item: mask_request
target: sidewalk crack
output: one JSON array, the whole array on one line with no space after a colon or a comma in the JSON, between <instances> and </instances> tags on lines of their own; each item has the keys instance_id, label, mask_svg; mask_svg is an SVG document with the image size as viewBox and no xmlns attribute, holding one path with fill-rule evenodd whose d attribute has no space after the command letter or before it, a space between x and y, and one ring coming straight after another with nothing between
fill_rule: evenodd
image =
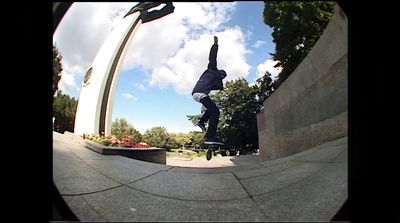
<instances>
[{"instance_id":1,"label":"sidewalk crack","mask_svg":"<svg viewBox=\"0 0 400 223\"><path fill-rule=\"evenodd\" d=\"M250 198L251 199L254 201L253 197L244 186L241 182L240 180L234 172L232 172L233 176L234 176L241 186L245 191Z\"/></svg>"}]
</instances>

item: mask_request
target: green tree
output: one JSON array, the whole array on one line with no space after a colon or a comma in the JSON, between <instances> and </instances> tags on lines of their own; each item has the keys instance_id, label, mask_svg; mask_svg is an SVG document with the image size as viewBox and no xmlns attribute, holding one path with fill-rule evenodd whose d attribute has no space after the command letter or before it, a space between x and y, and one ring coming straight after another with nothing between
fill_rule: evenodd
<instances>
[{"instance_id":1,"label":"green tree","mask_svg":"<svg viewBox=\"0 0 400 223\"><path fill-rule=\"evenodd\" d=\"M68 131L73 132L74 130L75 118L78 101L73 96L72 98L68 95L64 94L60 91L58 91L53 103L53 117L55 117L55 131L57 131L63 133L64 131Z\"/></svg>"},{"instance_id":2,"label":"green tree","mask_svg":"<svg viewBox=\"0 0 400 223\"><path fill-rule=\"evenodd\" d=\"M192 135L188 133L170 133L170 136L175 143L176 141L176 145L172 147L175 148L185 148L185 146L190 145L192 142Z\"/></svg>"},{"instance_id":3,"label":"green tree","mask_svg":"<svg viewBox=\"0 0 400 223\"><path fill-rule=\"evenodd\" d=\"M195 147L198 146L203 148L205 144L204 145L204 140L205 132L193 131L188 133L190 134L190 138L192 139L191 145Z\"/></svg>"},{"instance_id":4,"label":"green tree","mask_svg":"<svg viewBox=\"0 0 400 223\"><path fill-rule=\"evenodd\" d=\"M112 123L111 132L112 135L121 140L128 138L124 136L129 136L130 142L134 143L138 143L142 141L142 135L139 131L135 129L133 125L128 122L125 118L116 118L114 122Z\"/></svg>"},{"instance_id":5,"label":"green tree","mask_svg":"<svg viewBox=\"0 0 400 223\"><path fill-rule=\"evenodd\" d=\"M58 89L58 84L61 78L61 73L63 69L61 64L62 56L57 47L53 45L53 83L52 90L53 96Z\"/></svg>"},{"instance_id":6,"label":"green tree","mask_svg":"<svg viewBox=\"0 0 400 223\"><path fill-rule=\"evenodd\" d=\"M282 67L282 70L278 77L281 83L290 75L309 52L317 41L327 25L334 11L335 2L331 1L265 1L264 12L263 11L264 23L273 29L272 35L275 45L275 53L270 53L277 62L276 67Z\"/></svg>"},{"instance_id":7,"label":"green tree","mask_svg":"<svg viewBox=\"0 0 400 223\"><path fill-rule=\"evenodd\" d=\"M160 127L154 127L146 131L143 135L143 141L148 144L155 147L162 148L166 149L169 152L172 147L173 142L170 136L165 127L158 126Z\"/></svg>"},{"instance_id":8,"label":"green tree","mask_svg":"<svg viewBox=\"0 0 400 223\"><path fill-rule=\"evenodd\" d=\"M262 107L262 103L276 90L278 81L276 80L272 80L271 75L268 71L263 75L263 76L257 79L256 84L256 85L258 88L257 92L258 100Z\"/></svg>"},{"instance_id":9,"label":"green tree","mask_svg":"<svg viewBox=\"0 0 400 223\"><path fill-rule=\"evenodd\" d=\"M258 135L256 114L259 112L261 107L256 98L259 89L255 86L249 86L248 82L243 78L239 79L227 82L223 91L220 91L212 97L220 108L221 112L221 116L219 126L221 138L226 142L226 144L239 149L258 149Z\"/></svg>"}]
</instances>

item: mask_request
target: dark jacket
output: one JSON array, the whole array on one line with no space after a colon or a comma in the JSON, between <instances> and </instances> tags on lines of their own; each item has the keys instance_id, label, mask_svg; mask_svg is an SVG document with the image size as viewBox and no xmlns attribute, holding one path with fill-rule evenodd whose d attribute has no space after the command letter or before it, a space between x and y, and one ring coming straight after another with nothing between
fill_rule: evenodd
<instances>
[{"instance_id":1,"label":"dark jacket","mask_svg":"<svg viewBox=\"0 0 400 223\"><path fill-rule=\"evenodd\" d=\"M198 92L209 94L211 90L223 90L223 85L222 80L223 78L221 74L217 68L217 62L216 57L217 59L218 45L214 43L210 50L209 58L208 69L204 71L200 78L196 84L192 92L192 94Z\"/></svg>"}]
</instances>

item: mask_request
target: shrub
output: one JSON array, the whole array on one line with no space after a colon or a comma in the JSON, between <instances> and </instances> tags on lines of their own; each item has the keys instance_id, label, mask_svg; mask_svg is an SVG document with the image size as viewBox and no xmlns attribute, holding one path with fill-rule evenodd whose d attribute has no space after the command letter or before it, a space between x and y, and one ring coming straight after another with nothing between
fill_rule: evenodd
<instances>
[{"instance_id":1,"label":"shrub","mask_svg":"<svg viewBox=\"0 0 400 223\"><path fill-rule=\"evenodd\" d=\"M101 144L104 144L102 145L108 146L112 143L110 139L104 139Z\"/></svg>"},{"instance_id":2,"label":"shrub","mask_svg":"<svg viewBox=\"0 0 400 223\"><path fill-rule=\"evenodd\" d=\"M123 138L126 140L120 140L115 137L116 136L111 135L105 136L88 134L84 134L86 139L106 146L114 146L130 148L147 148L152 147L146 143L139 143L137 144L132 142L132 137L131 137L127 135Z\"/></svg>"}]
</instances>

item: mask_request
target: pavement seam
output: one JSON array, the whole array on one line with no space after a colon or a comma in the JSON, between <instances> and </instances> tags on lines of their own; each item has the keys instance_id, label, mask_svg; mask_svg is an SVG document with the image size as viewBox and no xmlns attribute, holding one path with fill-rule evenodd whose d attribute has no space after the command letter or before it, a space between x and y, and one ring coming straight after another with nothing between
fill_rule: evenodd
<instances>
[{"instance_id":1,"label":"pavement seam","mask_svg":"<svg viewBox=\"0 0 400 223\"><path fill-rule=\"evenodd\" d=\"M270 191L263 193L255 195L253 195L253 197L257 197L269 194L286 188L299 183L317 174L327 168L331 163L328 163L321 168L309 175L305 177L300 179L300 180L293 182L287 185Z\"/></svg>"},{"instance_id":2,"label":"pavement seam","mask_svg":"<svg viewBox=\"0 0 400 223\"><path fill-rule=\"evenodd\" d=\"M83 162L92 169L96 172L113 181L117 183L121 184L121 183L110 177L106 175L100 171L95 168L87 162L72 151L71 151L77 158Z\"/></svg>"},{"instance_id":3,"label":"pavement seam","mask_svg":"<svg viewBox=\"0 0 400 223\"><path fill-rule=\"evenodd\" d=\"M327 161L315 161L309 160L311 161L303 160L296 160L296 158L291 161L296 162L300 162L315 163L333 163L339 156L340 155L348 149L346 148L343 149L336 154L331 160Z\"/></svg>"},{"instance_id":4,"label":"pavement seam","mask_svg":"<svg viewBox=\"0 0 400 223\"><path fill-rule=\"evenodd\" d=\"M133 181L132 182L124 183L119 182L115 180L112 181L115 181L117 183L121 184L120 185L104 189L92 192L81 193L75 194L61 194L64 196L73 196L88 195L102 192L110 190L124 186L130 186L127 184L130 184L146 178L156 174L165 170L160 170L156 172L141 178ZM96 171L103 175L105 175L98 171Z\"/></svg>"},{"instance_id":5,"label":"pavement seam","mask_svg":"<svg viewBox=\"0 0 400 223\"><path fill-rule=\"evenodd\" d=\"M169 168L164 170L160 170L148 175L138 179L132 181L127 183L122 184L125 185L129 187L128 183L129 184L131 184L141 180L145 179L149 177L157 174L161 172L166 172L172 168L172 167Z\"/></svg>"},{"instance_id":6,"label":"pavement seam","mask_svg":"<svg viewBox=\"0 0 400 223\"><path fill-rule=\"evenodd\" d=\"M153 196L159 197L176 200L183 201L187 201L192 202L190 201L199 202L221 202L237 200L248 199L247 197L241 198L236 198L221 200L196 200L179 198L162 195L154 193L153 193L136 188L134 186L128 185L134 183L151 176L164 171L164 172L168 172L171 169L175 167L171 166L169 169L157 171L157 172L142 178L123 185L129 188L143 193L152 195ZM246 191L249 196L250 194ZM244 186L242 185L241 185L242 187Z\"/></svg>"},{"instance_id":7,"label":"pavement seam","mask_svg":"<svg viewBox=\"0 0 400 223\"><path fill-rule=\"evenodd\" d=\"M110 190L120 187L124 186L124 184L120 184L120 185L104 189L96 191L90 192L81 193L69 194L60 194L63 196L76 196L87 195L94 194Z\"/></svg>"},{"instance_id":8,"label":"pavement seam","mask_svg":"<svg viewBox=\"0 0 400 223\"><path fill-rule=\"evenodd\" d=\"M251 195L240 181L240 180L234 172L233 174L243 188L252 200L255 201L254 198L260 196L265 195L269 193L275 192L293 185L297 184L301 181L305 180L308 178L313 176L317 174L329 166L330 163L326 162L324 162L326 165L309 175L297 181L291 183L283 187L264 193L256 195ZM290 166L290 167L277 171L272 172L264 175L258 175L261 176L263 176L278 172L285 170L294 166ZM253 177L249 177L247 178L242 178L244 179L253 178ZM254 177L258 177L258 176L254 176Z\"/></svg>"},{"instance_id":9,"label":"pavement seam","mask_svg":"<svg viewBox=\"0 0 400 223\"><path fill-rule=\"evenodd\" d=\"M264 176L279 172L280 172L295 166L297 165L301 165L301 163L312 163L327 164L344 162L348 162L346 161L335 162L335 160L347 149L343 149L343 151L340 151L332 160L328 161L314 161L298 160L294 159L296 158L286 161L280 162L276 164L272 164L270 165L271 167L279 165L286 162L298 163L286 168L268 173L264 174L257 175L248 177L244 177L241 179L248 179L256 177ZM266 165L268 164L260 164L264 166L263 168L268 168L270 167ZM325 168L324 166L323 168Z\"/></svg>"},{"instance_id":10,"label":"pavement seam","mask_svg":"<svg viewBox=\"0 0 400 223\"><path fill-rule=\"evenodd\" d=\"M329 162L330 163L335 163L335 162L338 158L341 154L342 156L342 153L347 152L348 152L347 146L345 150L344 148L343 151L339 152L336 157ZM346 160L342 161L336 161L340 163L341 162L348 162L348 161L347 157Z\"/></svg>"},{"instance_id":11,"label":"pavement seam","mask_svg":"<svg viewBox=\"0 0 400 223\"><path fill-rule=\"evenodd\" d=\"M276 173L281 172L288 169L296 166L300 165L302 164L294 164L292 165L287 167L279 170L274 171L264 174L257 175L253 176L246 177L242 177L242 179L247 179L263 176L265 176ZM270 168L266 166L258 169L264 169L264 168L268 169ZM279 165L277 164L275 165L271 165L274 166ZM288 161L291 162L293 161ZM279 164L281 164L280 162Z\"/></svg>"},{"instance_id":12,"label":"pavement seam","mask_svg":"<svg viewBox=\"0 0 400 223\"><path fill-rule=\"evenodd\" d=\"M245 191L250 198L250 199L254 201L253 197L247 190L241 182L237 175L233 172L232 173L235 178L239 183L241 186Z\"/></svg>"},{"instance_id":13,"label":"pavement seam","mask_svg":"<svg viewBox=\"0 0 400 223\"><path fill-rule=\"evenodd\" d=\"M82 193L72 195L70 194L64 194L62 195L68 196L83 195L92 194L100 192L102 192L113 189L120 187L126 184L119 182L112 178L106 175L100 171L95 168L83 159L80 157L70 149L69 149L74 155L75 156L84 163L88 166L93 170L103 176L120 185L119 185L112 187L101 190L96 191L92 192ZM161 171L157 171L156 173L160 172Z\"/></svg>"},{"instance_id":14,"label":"pavement seam","mask_svg":"<svg viewBox=\"0 0 400 223\"><path fill-rule=\"evenodd\" d=\"M256 200L255 202L254 198L247 190L241 182L237 175L236 174L232 172L232 173L236 179L242 187L245 190L254 206L256 207L256 210L264 216L264 219L268 219L269 216L266 215L264 210L263 210L258 206Z\"/></svg>"},{"instance_id":15,"label":"pavement seam","mask_svg":"<svg viewBox=\"0 0 400 223\"><path fill-rule=\"evenodd\" d=\"M131 189L147 194L157 197L160 197L174 200L190 202L224 202L238 200L242 200L249 199L248 197L238 198L227 199L221 200L198 200L188 199L172 197L158 194L153 193L146 191L144 191L129 185L124 185Z\"/></svg>"}]
</instances>

